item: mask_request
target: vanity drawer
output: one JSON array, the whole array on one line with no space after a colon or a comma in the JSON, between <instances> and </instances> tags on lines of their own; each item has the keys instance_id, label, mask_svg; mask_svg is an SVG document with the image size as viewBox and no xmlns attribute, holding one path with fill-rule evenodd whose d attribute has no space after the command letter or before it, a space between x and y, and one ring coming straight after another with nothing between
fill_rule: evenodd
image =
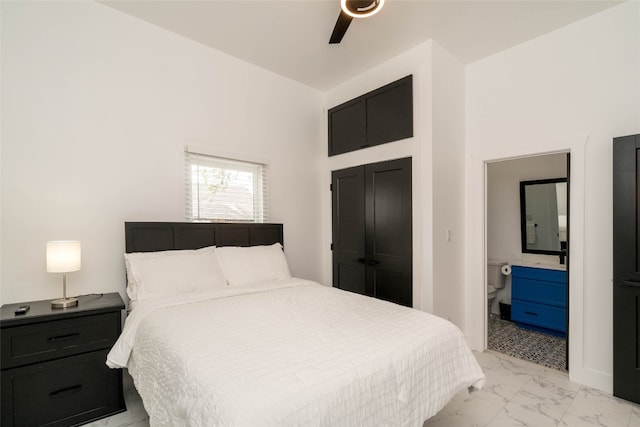
<instances>
[{"instance_id":1,"label":"vanity drawer","mask_svg":"<svg viewBox=\"0 0 640 427\"><path fill-rule=\"evenodd\" d=\"M5 328L1 329L2 358L1 363L2 369L10 368L24 365L111 347L118 337L120 330L121 315L119 311L114 312L64 319Z\"/></svg>"},{"instance_id":2,"label":"vanity drawer","mask_svg":"<svg viewBox=\"0 0 640 427\"><path fill-rule=\"evenodd\" d=\"M561 307L566 307L566 287L563 283L549 282L520 278L515 278L512 282L512 298L544 304L548 304Z\"/></svg>"},{"instance_id":3,"label":"vanity drawer","mask_svg":"<svg viewBox=\"0 0 640 427\"><path fill-rule=\"evenodd\" d=\"M512 299L512 321L519 323L530 325L561 332L566 333L566 310L562 308L515 299Z\"/></svg>"},{"instance_id":4,"label":"vanity drawer","mask_svg":"<svg viewBox=\"0 0 640 427\"><path fill-rule=\"evenodd\" d=\"M528 279L540 281L553 282L564 284L566 284L566 271L556 270L545 268L541 268L518 266L512 266L512 277L515 279Z\"/></svg>"},{"instance_id":5,"label":"vanity drawer","mask_svg":"<svg viewBox=\"0 0 640 427\"><path fill-rule=\"evenodd\" d=\"M109 369L105 364L107 349L66 358L2 371L2 426L66 426L78 424L125 410L121 392L122 382L122 371L118 369Z\"/></svg>"}]
</instances>

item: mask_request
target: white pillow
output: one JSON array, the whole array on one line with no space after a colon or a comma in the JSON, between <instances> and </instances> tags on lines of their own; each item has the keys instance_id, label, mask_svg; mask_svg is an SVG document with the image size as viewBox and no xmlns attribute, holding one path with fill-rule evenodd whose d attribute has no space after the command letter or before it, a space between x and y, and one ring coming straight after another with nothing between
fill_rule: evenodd
<instances>
[{"instance_id":1,"label":"white pillow","mask_svg":"<svg viewBox=\"0 0 640 427\"><path fill-rule=\"evenodd\" d=\"M229 284L233 286L244 286L267 281L291 278L291 276L283 250L280 243L267 246L237 247L217 247L215 251L217 257L221 268Z\"/></svg>"},{"instance_id":2,"label":"white pillow","mask_svg":"<svg viewBox=\"0 0 640 427\"><path fill-rule=\"evenodd\" d=\"M125 264L127 272L127 294L133 303L156 297L186 293L219 289L227 286L226 280L221 270L214 252L215 247L207 247L196 250L183 250L152 252L132 253L125 254Z\"/></svg>"}]
</instances>

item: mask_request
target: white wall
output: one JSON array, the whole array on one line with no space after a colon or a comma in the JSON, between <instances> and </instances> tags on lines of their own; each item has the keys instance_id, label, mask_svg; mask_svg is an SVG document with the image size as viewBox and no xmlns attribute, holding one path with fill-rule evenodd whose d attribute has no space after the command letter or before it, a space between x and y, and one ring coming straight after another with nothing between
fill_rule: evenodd
<instances>
[{"instance_id":1,"label":"white wall","mask_svg":"<svg viewBox=\"0 0 640 427\"><path fill-rule=\"evenodd\" d=\"M68 275L69 295L117 291L124 295L124 221L183 220L181 147L187 144L265 160L269 162L270 221L284 223L286 253L295 276L321 280L320 251L320 148L323 99L321 93L94 2L50 2L1 2L2 13L2 251L0 297L2 303L53 298L61 295L61 277L45 272L45 241L59 239L79 239L83 245L83 270Z\"/></svg>"},{"instance_id":2,"label":"white wall","mask_svg":"<svg viewBox=\"0 0 640 427\"><path fill-rule=\"evenodd\" d=\"M529 258L534 257L540 262L551 264L558 264L559 260L558 256L523 254L521 250L520 193L520 181L557 178L567 177L567 157L565 153L556 154L493 162L487 165L487 185L486 190L487 220L487 258L492 260L503 261L510 263L526 262ZM511 282L510 277L506 277L505 288L498 291L497 296L492 306L492 313L499 313L498 301L504 300L510 303L511 297Z\"/></svg>"},{"instance_id":3,"label":"white wall","mask_svg":"<svg viewBox=\"0 0 640 427\"><path fill-rule=\"evenodd\" d=\"M472 230L467 239L467 270L466 299L468 318L466 331L474 348L481 348L484 344L482 303L484 294L485 174L485 162L534 154L570 151L572 155L571 174L571 246L572 250L570 308L570 375L573 380L607 391L612 390L612 244L611 240L612 220L612 137L640 133L640 2L627 2L603 12L526 43L467 66L467 225Z\"/></svg>"},{"instance_id":4,"label":"white wall","mask_svg":"<svg viewBox=\"0 0 640 427\"><path fill-rule=\"evenodd\" d=\"M466 315L464 307L464 246L465 226L464 222L465 150L465 68L461 63L434 41L432 52L432 67L433 71L432 86L432 139L432 152L429 160L432 164L433 192L432 198L433 214L432 232L431 240L424 240L423 247L432 242L433 249L433 313L450 320L463 329Z\"/></svg>"}]
</instances>

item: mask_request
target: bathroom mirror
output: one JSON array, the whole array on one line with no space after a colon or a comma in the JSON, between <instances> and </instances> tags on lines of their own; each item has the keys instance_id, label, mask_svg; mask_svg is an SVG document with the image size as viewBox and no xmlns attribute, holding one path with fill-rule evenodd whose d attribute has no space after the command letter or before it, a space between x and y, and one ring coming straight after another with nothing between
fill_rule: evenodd
<instances>
[{"instance_id":1,"label":"bathroom mirror","mask_svg":"<svg viewBox=\"0 0 640 427\"><path fill-rule=\"evenodd\" d=\"M522 252L553 255L566 255L567 241L567 178L550 179L520 182L521 226L521 232Z\"/></svg>"}]
</instances>

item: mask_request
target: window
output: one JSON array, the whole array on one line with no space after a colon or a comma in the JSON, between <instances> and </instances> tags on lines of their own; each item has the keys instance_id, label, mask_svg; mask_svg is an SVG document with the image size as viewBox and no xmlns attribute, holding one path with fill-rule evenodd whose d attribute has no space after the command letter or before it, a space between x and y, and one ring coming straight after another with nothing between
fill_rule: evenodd
<instances>
[{"instance_id":1,"label":"window","mask_svg":"<svg viewBox=\"0 0 640 427\"><path fill-rule=\"evenodd\" d=\"M185 155L186 207L186 216L188 220L203 220L253 222L265 222L267 218L266 187L266 164L234 160L195 153L187 151Z\"/></svg>"}]
</instances>

